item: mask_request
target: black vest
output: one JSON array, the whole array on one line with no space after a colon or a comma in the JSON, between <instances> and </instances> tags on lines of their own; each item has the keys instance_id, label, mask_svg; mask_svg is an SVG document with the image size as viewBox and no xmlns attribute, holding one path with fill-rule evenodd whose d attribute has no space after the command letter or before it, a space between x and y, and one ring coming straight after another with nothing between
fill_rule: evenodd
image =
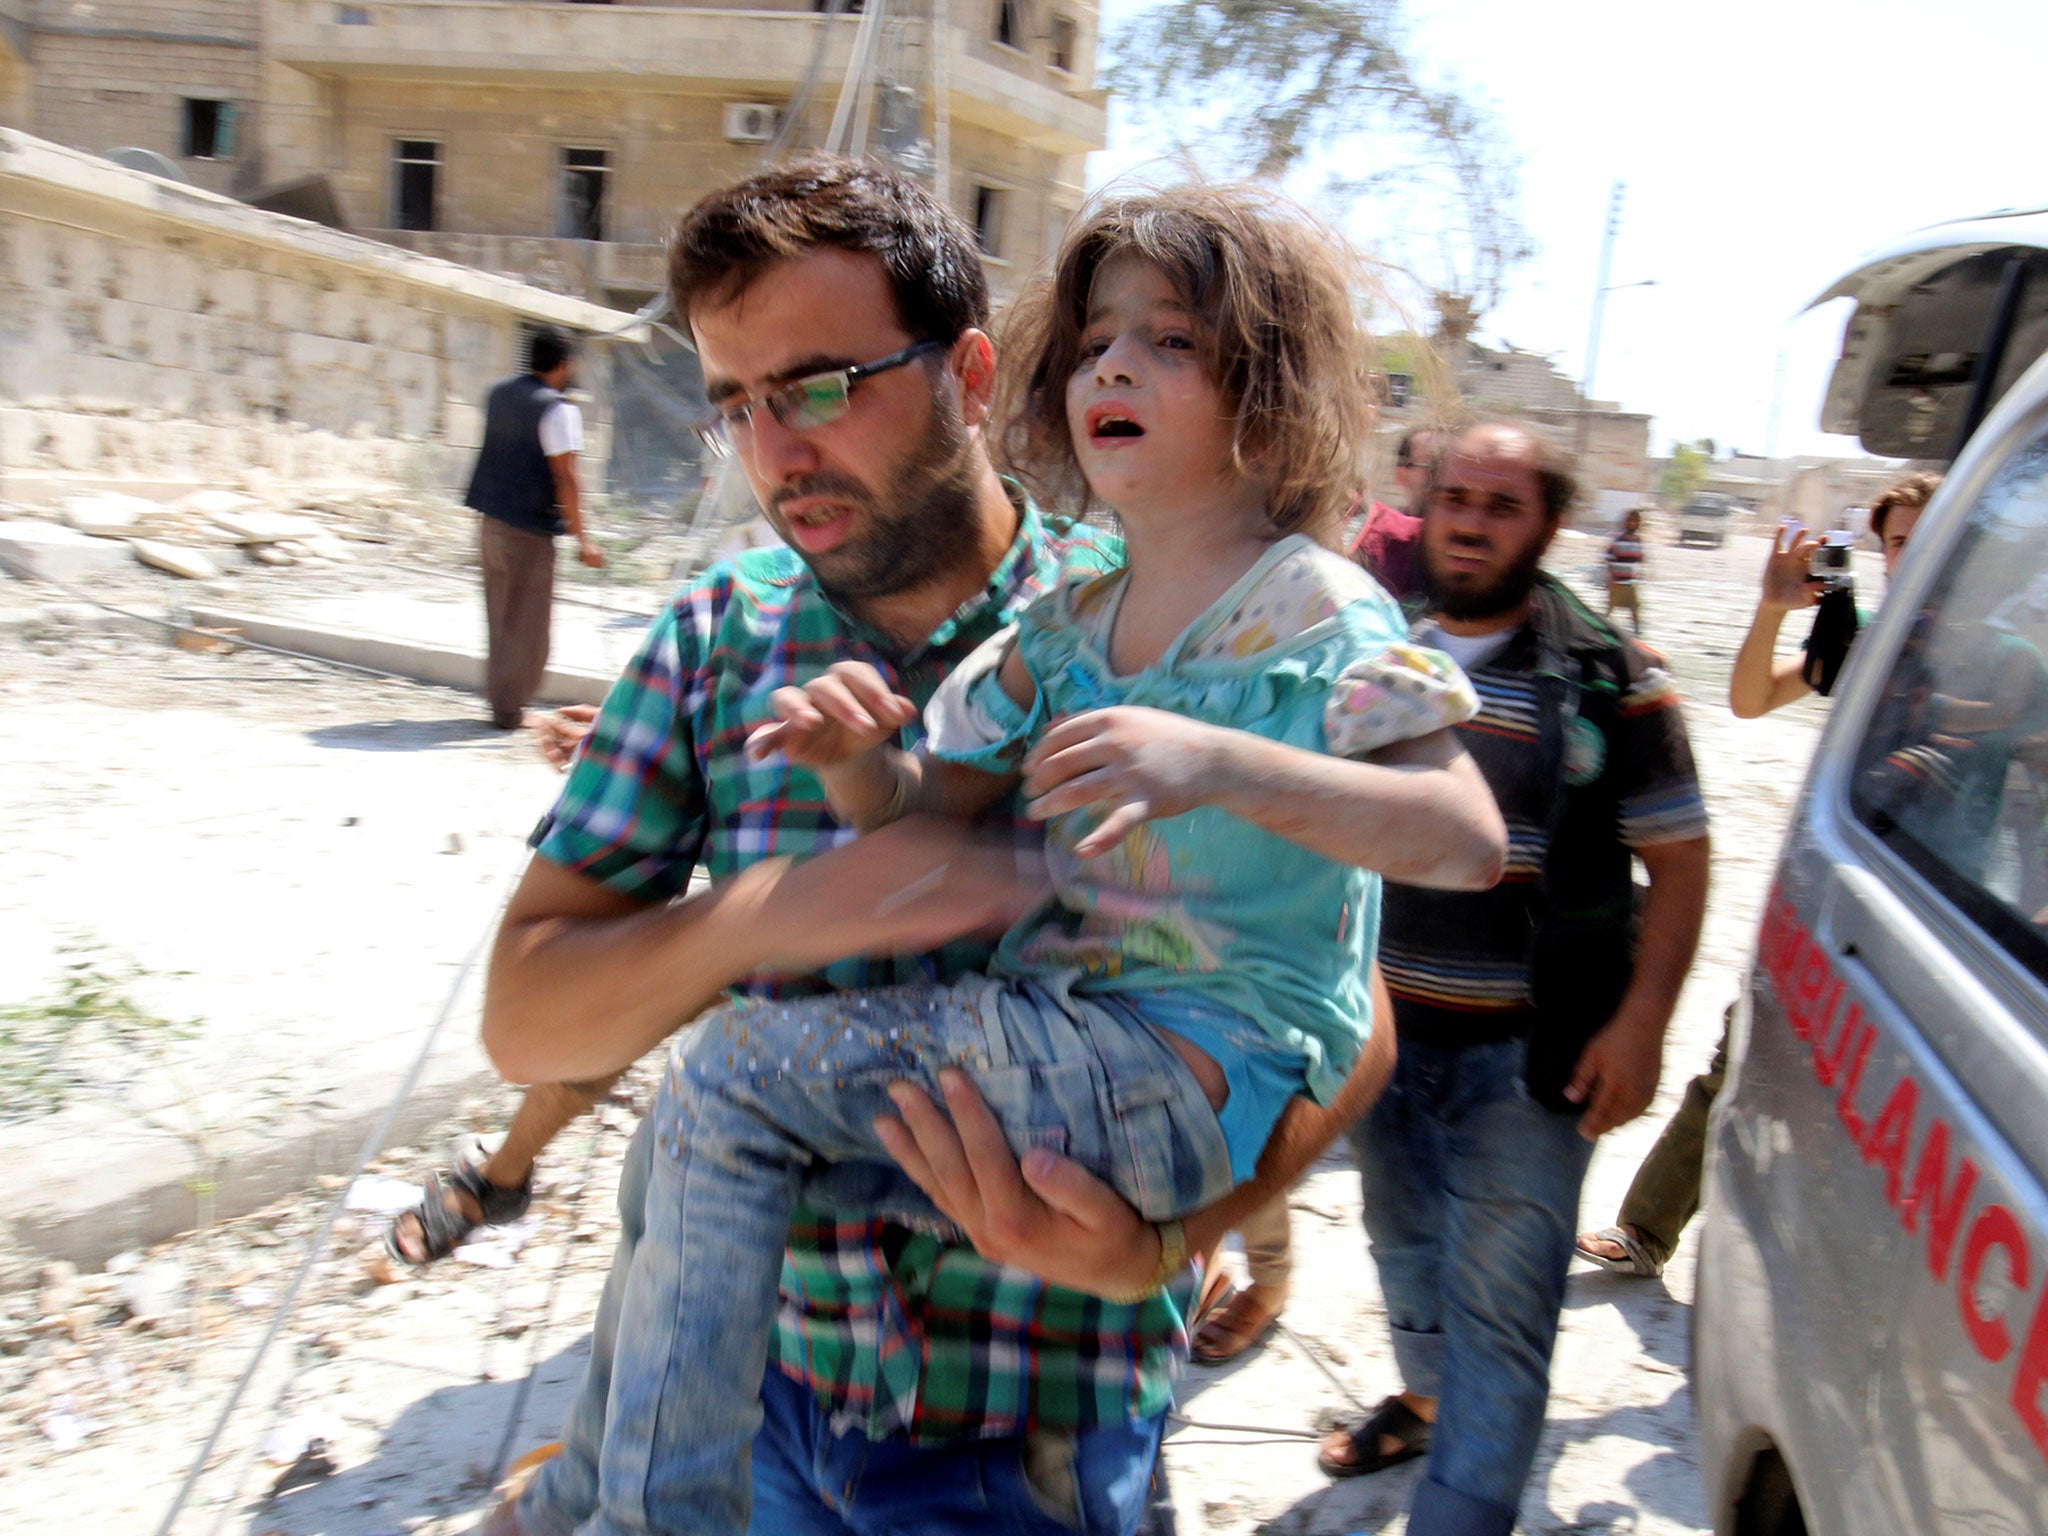
<instances>
[{"instance_id":1,"label":"black vest","mask_svg":"<svg viewBox=\"0 0 2048 1536\"><path fill-rule=\"evenodd\" d=\"M553 473L540 445L539 428L543 414L563 397L531 373L507 379L494 386L487 400L483 441L464 502L484 515L525 530L548 535L561 534Z\"/></svg>"}]
</instances>

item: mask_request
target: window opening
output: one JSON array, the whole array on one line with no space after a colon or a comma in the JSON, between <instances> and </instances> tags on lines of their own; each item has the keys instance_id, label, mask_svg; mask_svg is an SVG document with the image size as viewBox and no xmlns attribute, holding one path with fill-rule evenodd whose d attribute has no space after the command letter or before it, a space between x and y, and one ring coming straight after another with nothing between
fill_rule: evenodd
<instances>
[{"instance_id":1,"label":"window opening","mask_svg":"<svg viewBox=\"0 0 2048 1536\"><path fill-rule=\"evenodd\" d=\"M437 200L440 145L432 141L397 141L394 152L392 225L398 230L431 231L437 228Z\"/></svg>"},{"instance_id":2,"label":"window opening","mask_svg":"<svg viewBox=\"0 0 2048 1536\"><path fill-rule=\"evenodd\" d=\"M608 150L565 147L561 152L561 204L557 233L564 238L598 241L605 239L608 185L611 172Z\"/></svg>"}]
</instances>

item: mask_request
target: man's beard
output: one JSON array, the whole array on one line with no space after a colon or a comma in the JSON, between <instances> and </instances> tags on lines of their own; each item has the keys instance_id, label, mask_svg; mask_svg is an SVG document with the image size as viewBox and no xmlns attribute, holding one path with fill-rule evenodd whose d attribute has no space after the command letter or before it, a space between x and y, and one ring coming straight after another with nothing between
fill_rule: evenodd
<instances>
[{"instance_id":1,"label":"man's beard","mask_svg":"<svg viewBox=\"0 0 2048 1536\"><path fill-rule=\"evenodd\" d=\"M978 534L974 510L976 493L969 453L971 438L954 401L942 390L933 390L933 418L927 437L888 473L887 508L868 485L852 477L825 472L810 475L776 492L770 518L783 531L782 503L803 496L831 496L856 505L859 530L839 547L813 555L800 553L827 594L843 602L870 600L914 589L940 573L954 569L975 552Z\"/></svg>"},{"instance_id":2,"label":"man's beard","mask_svg":"<svg viewBox=\"0 0 2048 1536\"><path fill-rule=\"evenodd\" d=\"M1484 587L1449 588L1441 580L1433 564L1425 553L1424 574L1431 611L1454 620L1464 621L1489 619L1517 608L1526 600L1537 580L1545 548L1545 541L1537 540L1511 565Z\"/></svg>"}]
</instances>

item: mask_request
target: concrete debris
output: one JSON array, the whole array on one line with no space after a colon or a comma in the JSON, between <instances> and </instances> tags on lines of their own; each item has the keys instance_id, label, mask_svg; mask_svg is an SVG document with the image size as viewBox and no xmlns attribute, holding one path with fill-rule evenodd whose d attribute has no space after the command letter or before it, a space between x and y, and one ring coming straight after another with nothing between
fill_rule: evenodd
<instances>
[{"instance_id":1,"label":"concrete debris","mask_svg":"<svg viewBox=\"0 0 2048 1536\"><path fill-rule=\"evenodd\" d=\"M67 527L37 522L16 522L0 525L0 567L24 579L76 584L113 572L132 563L133 556L123 544L88 536Z\"/></svg>"},{"instance_id":2,"label":"concrete debris","mask_svg":"<svg viewBox=\"0 0 2048 1536\"><path fill-rule=\"evenodd\" d=\"M366 1174L356 1178L350 1185L344 1200L344 1208L352 1212L367 1213L388 1218L410 1209L421 1201L423 1192L420 1184L375 1174Z\"/></svg>"},{"instance_id":3,"label":"concrete debris","mask_svg":"<svg viewBox=\"0 0 2048 1536\"><path fill-rule=\"evenodd\" d=\"M183 578L194 580L217 580L223 575L219 565L202 552L154 540L137 538L130 541L130 546L141 563Z\"/></svg>"},{"instance_id":4,"label":"concrete debris","mask_svg":"<svg viewBox=\"0 0 2048 1536\"><path fill-rule=\"evenodd\" d=\"M179 649L202 654L228 654L238 649L236 638L240 632L232 629L202 628L194 630L182 630L175 633L174 643Z\"/></svg>"},{"instance_id":5,"label":"concrete debris","mask_svg":"<svg viewBox=\"0 0 2048 1536\"><path fill-rule=\"evenodd\" d=\"M211 521L241 544L264 545L317 536L323 531L318 523L307 517L258 510L210 513Z\"/></svg>"},{"instance_id":6,"label":"concrete debris","mask_svg":"<svg viewBox=\"0 0 2048 1536\"><path fill-rule=\"evenodd\" d=\"M242 492L222 489L207 489L190 493L171 503L171 509L209 519L260 509L264 505L260 499Z\"/></svg>"},{"instance_id":7,"label":"concrete debris","mask_svg":"<svg viewBox=\"0 0 2048 1536\"><path fill-rule=\"evenodd\" d=\"M111 492L90 496L71 497L65 502L62 513L65 524L78 532L94 536L112 538L126 537L140 524L157 517L161 510L157 504L138 497Z\"/></svg>"},{"instance_id":8,"label":"concrete debris","mask_svg":"<svg viewBox=\"0 0 2048 1536\"><path fill-rule=\"evenodd\" d=\"M75 1412L71 1397L62 1396L52 1400L51 1409L38 1419L38 1427L58 1451L71 1451L102 1428L100 1421Z\"/></svg>"},{"instance_id":9,"label":"concrete debris","mask_svg":"<svg viewBox=\"0 0 2048 1536\"><path fill-rule=\"evenodd\" d=\"M151 1261L120 1277L116 1293L131 1317L146 1322L162 1320L183 1309L187 1302L189 1274L184 1264L172 1257Z\"/></svg>"},{"instance_id":10,"label":"concrete debris","mask_svg":"<svg viewBox=\"0 0 2048 1536\"><path fill-rule=\"evenodd\" d=\"M261 543L246 546L246 552L252 560L259 564L271 567L282 567L296 564L294 555L277 546Z\"/></svg>"}]
</instances>

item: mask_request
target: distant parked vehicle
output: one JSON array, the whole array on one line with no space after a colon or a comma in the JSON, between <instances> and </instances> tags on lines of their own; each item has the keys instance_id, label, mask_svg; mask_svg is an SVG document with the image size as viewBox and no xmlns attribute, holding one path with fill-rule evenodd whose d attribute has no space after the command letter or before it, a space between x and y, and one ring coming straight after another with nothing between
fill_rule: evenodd
<instances>
[{"instance_id":1,"label":"distant parked vehicle","mask_svg":"<svg viewBox=\"0 0 2048 1536\"><path fill-rule=\"evenodd\" d=\"M1695 494L1677 514L1677 543L1682 546L1696 543L1718 549L1724 542L1735 509L1731 497L1711 492L1701 492Z\"/></svg>"}]
</instances>

